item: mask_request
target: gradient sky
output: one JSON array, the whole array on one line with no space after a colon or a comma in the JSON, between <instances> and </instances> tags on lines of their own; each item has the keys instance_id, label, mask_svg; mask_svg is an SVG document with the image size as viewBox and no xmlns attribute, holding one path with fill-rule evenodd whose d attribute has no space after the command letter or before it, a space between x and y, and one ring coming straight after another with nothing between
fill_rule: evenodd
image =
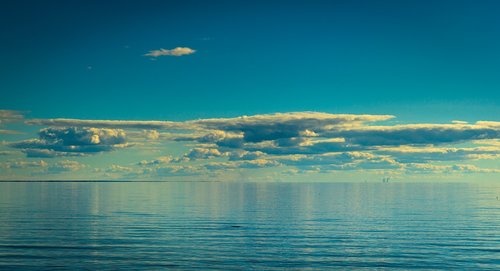
<instances>
[{"instance_id":1,"label":"gradient sky","mask_svg":"<svg viewBox=\"0 0 500 271\"><path fill-rule=\"evenodd\" d=\"M119 178L141 179L173 177L187 179L210 175L215 179L270 179L379 180L381 176L403 179L494 179L499 177L500 91L500 2L496 1L4 1L0 10L1 45L0 86L1 93L0 160L3 179L70 178L74 179ZM56 118L91 120L142 120L175 121L185 126L173 136L171 128L105 125L90 123L83 125L73 122L54 124L47 120ZM183 121L213 118L231 118L271 113L250 123L230 119L209 127ZM360 122L342 121L342 127L324 127L337 118L335 114L366 114L372 116ZM194 51L181 56L169 55L147 56L150 51L188 47ZM346 144L319 151L304 151L305 146L343 139ZM240 146L222 146L221 132L227 138L241 138ZM279 154L268 149L282 147L302 147ZM204 157L188 157L193 149L205 149ZM99 148L67 151L70 146L87 146L94 144ZM193 138L215 133L220 137L209 141ZM389 163L389 167L363 166L367 159L372 163ZM162 162L151 166L141 165L139 161L156 161L159 157ZM190 140L179 140L179 133L193 136ZM307 111L328 113L334 115L307 115ZM299 112L291 115L271 115L277 112ZM395 117L372 121L381 114ZM253 153L254 157L236 157L245 152ZM325 162L324 156L339 158L332 162ZM328 123L310 124L326 118ZM288 124L288 117L300 119ZM415 159L417 152L426 159ZM300 159L298 166L289 160ZM254 134L267 129L268 134ZM309 162L320 157L322 162ZM254 161L251 166L241 161ZM418 123L419 127L403 126ZM32 119L46 120L32 123Z\"/></svg>"}]
</instances>

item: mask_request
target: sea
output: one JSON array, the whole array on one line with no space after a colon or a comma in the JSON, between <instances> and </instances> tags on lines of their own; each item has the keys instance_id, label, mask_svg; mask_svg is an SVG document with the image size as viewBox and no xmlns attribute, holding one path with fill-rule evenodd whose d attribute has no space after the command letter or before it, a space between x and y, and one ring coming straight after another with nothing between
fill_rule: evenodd
<instances>
[{"instance_id":1,"label":"sea","mask_svg":"<svg viewBox=\"0 0 500 271\"><path fill-rule=\"evenodd\" d=\"M0 182L0 270L500 270L500 183L369 183L317 183L304 181L300 183L197 182Z\"/></svg>"}]
</instances>

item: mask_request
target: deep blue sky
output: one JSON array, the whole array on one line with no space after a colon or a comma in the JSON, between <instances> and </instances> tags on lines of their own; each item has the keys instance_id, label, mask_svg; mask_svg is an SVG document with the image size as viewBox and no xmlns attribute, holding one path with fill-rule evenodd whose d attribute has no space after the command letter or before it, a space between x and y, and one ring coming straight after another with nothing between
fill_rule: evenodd
<instances>
[{"instance_id":1,"label":"deep blue sky","mask_svg":"<svg viewBox=\"0 0 500 271\"><path fill-rule=\"evenodd\" d=\"M394 114L403 120L442 121L461 118L467 120L496 119L499 113L500 63L500 1L171 1L4 1L0 10L1 44L0 108L31 111L31 117L64 117L106 119L185 119L207 117L235 116L247 114L312 110L336 113L377 113ZM180 57L162 57L154 61L143 55L150 50L185 46L197 50L196 54Z\"/></svg>"}]
</instances>

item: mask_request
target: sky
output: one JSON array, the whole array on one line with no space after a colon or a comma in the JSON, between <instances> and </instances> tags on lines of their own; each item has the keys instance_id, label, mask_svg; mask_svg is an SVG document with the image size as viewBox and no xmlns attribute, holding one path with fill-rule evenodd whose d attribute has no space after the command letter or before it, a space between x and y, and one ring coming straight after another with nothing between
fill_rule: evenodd
<instances>
[{"instance_id":1,"label":"sky","mask_svg":"<svg viewBox=\"0 0 500 271\"><path fill-rule=\"evenodd\" d=\"M399 181L459 181L496 180L500 175L500 78L500 3L496 1L67 1L21 1L3 1L0 11L0 60L0 180L34 180L43 179L66 180L170 180L285 181L379 181L383 178Z\"/></svg>"}]
</instances>

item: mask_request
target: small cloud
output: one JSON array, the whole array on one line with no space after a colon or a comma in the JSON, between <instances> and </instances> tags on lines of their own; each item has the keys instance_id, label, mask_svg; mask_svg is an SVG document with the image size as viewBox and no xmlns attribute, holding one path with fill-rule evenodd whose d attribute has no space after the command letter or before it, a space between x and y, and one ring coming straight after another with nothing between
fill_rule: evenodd
<instances>
[{"instance_id":1,"label":"small cloud","mask_svg":"<svg viewBox=\"0 0 500 271\"><path fill-rule=\"evenodd\" d=\"M189 55L194 53L197 51L187 47L177 47L173 49L164 49L162 48L158 50L152 50L148 53L143 56L155 57L164 56L178 56Z\"/></svg>"},{"instance_id":2,"label":"small cloud","mask_svg":"<svg viewBox=\"0 0 500 271\"><path fill-rule=\"evenodd\" d=\"M189 158L190 160L203 159L210 159L212 158L224 156L225 154L220 152L218 149L212 148L194 148L189 151L189 153L185 154L185 157Z\"/></svg>"},{"instance_id":3,"label":"small cloud","mask_svg":"<svg viewBox=\"0 0 500 271\"><path fill-rule=\"evenodd\" d=\"M69 160L66 160L55 163L47 168L47 172L50 173L55 174L65 172L70 172L77 171L85 167L85 165L80 163L76 161Z\"/></svg>"},{"instance_id":4,"label":"small cloud","mask_svg":"<svg viewBox=\"0 0 500 271\"><path fill-rule=\"evenodd\" d=\"M16 169L35 168L44 168L48 166L48 162L47 164L44 160L37 161L16 160L11 161L4 163L0 164L0 167L10 169Z\"/></svg>"},{"instance_id":5,"label":"small cloud","mask_svg":"<svg viewBox=\"0 0 500 271\"><path fill-rule=\"evenodd\" d=\"M163 164L167 164L173 161L172 157L168 156L162 156L164 157L159 157L156 159L148 161L149 160L143 160L138 163L139 166L157 166Z\"/></svg>"},{"instance_id":6,"label":"small cloud","mask_svg":"<svg viewBox=\"0 0 500 271\"><path fill-rule=\"evenodd\" d=\"M160 136L160 133L158 131L154 130L143 130L143 135L146 139L153 140L158 140Z\"/></svg>"},{"instance_id":7,"label":"small cloud","mask_svg":"<svg viewBox=\"0 0 500 271\"><path fill-rule=\"evenodd\" d=\"M14 130L10 130L0 129L0 134L14 135L19 134L23 134L22 132Z\"/></svg>"},{"instance_id":8,"label":"small cloud","mask_svg":"<svg viewBox=\"0 0 500 271\"><path fill-rule=\"evenodd\" d=\"M26 113L22 111L12 110L0 110L0 126L9 123L13 123L21 121L24 119L24 114ZM7 130L2 130L5 131Z\"/></svg>"},{"instance_id":9,"label":"small cloud","mask_svg":"<svg viewBox=\"0 0 500 271\"><path fill-rule=\"evenodd\" d=\"M109 168L105 169L105 172L110 173L125 173L134 171L132 170L134 169L130 167L113 164Z\"/></svg>"}]
</instances>

